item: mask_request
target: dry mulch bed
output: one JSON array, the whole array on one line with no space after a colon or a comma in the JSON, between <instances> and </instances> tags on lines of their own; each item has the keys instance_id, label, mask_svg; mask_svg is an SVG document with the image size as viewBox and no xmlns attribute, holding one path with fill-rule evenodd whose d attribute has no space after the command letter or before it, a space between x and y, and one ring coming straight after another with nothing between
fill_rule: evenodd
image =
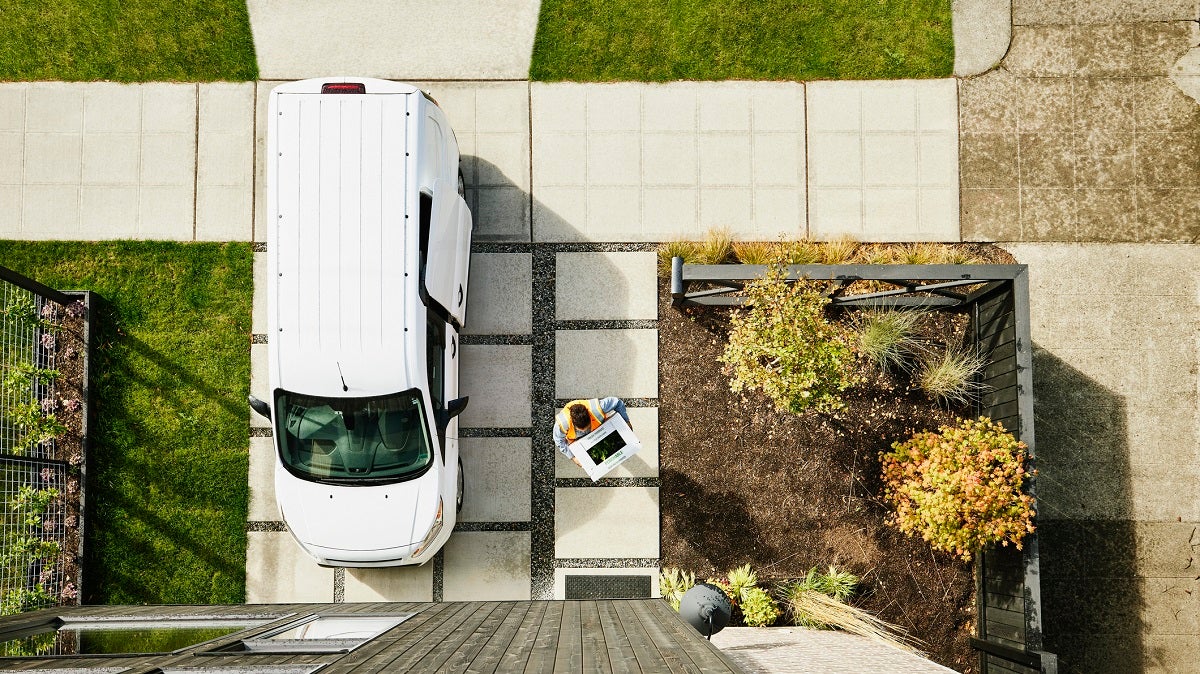
<instances>
[{"instance_id":1,"label":"dry mulch bed","mask_svg":"<svg viewBox=\"0 0 1200 674\"><path fill-rule=\"evenodd\" d=\"M694 571L703 578L749 562L768 581L803 577L810 568L834 564L863 578L855 604L918 636L932 660L962 672L976 671L977 658L968 641L975 620L973 564L931 550L928 544L884 523L889 511L879 498L882 491L878 456L891 442L954 420L956 414L938 408L901 378L875 373L865 360L857 364L871 380L846 392L847 409L834 417L816 414L794 415L778 411L762 394L733 395L718 359L724 348L727 310L712 308L677 310L670 305L669 282L661 279L659 297L659 390L662 539L661 565ZM930 330L955 331L965 328L965 318L939 315ZM1012 262L1003 251L991 249L990 260Z\"/></svg>"}]
</instances>

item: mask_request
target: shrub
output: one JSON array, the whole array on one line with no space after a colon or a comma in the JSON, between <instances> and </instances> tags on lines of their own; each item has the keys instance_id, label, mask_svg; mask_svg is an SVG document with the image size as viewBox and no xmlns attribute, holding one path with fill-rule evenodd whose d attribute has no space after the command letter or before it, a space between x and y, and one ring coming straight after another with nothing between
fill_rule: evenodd
<instances>
[{"instance_id":1,"label":"shrub","mask_svg":"<svg viewBox=\"0 0 1200 674\"><path fill-rule=\"evenodd\" d=\"M698 245L697 260L698 264L723 264L732 256L734 252L731 233L727 229L721 228L709 229L706 235L705 240Z\"/></svg>"},{"instance_id":2,"label":"shrub","mask_svg":"<svg viewBox=\"0 0 1200 674\"><path fill-rule=\"evenodd\" d=\"M764 627L769 626L777 620L780 613L778 604L764 589L757 587L750 587L743 590L741 594L741 606L743 621L748 627Z\"/></svg>"},{"instance_id":3,"label":"shrub","mask_svg":"<svg viewBox=\"0 0 1200 674\"><path fill-rule=\"evenodd\" d=\"M779 262L782 255L780 248L777 244L765 242L740 242L732 244L734 257L743 264L758 265L766 265Z\"/></svg>"},{"instance_id":4,"label":"shrub","mask_svg":"<svg viewBox=\"0 0 1200 674\"><path fill-rule=\"evenodd\" d=\"M667 600L674 610L678 611L681 599L685 593L695 585L695 577L692 573L669 567L666 567L660 570L659 583L659 592L662 598Z\"/></svg>"},{"instance_id":5,"label":"shrub","mask_svg":"<svg viewBox=\"0 0 1200 674\"><path fill-rule=\"evenodd\" d=\"M921 389L934 400L947 406L955 404L966 405L979 397L986 387L975 381L976 376L982 372L986 365L986 360L972 351L962 347L948 346L941 350L924 352L917 374L917 381Z\"/></svg>"},{"instance_id":6,"label":"shrub","mask_svg":"<svg viewBox=\"0 0 1200 674\"><path fill-rule=\"evenodd\" d=\"M685 263L694 264L698 262L699 256L699 247L697 243L689 241L674 241L661 244L658 249L658 265L660 276L670 276L673 257L682 257Z\"/></svg>"},{"instance_id":7,"label":"shrub","mask_svg":"<svg viewBox=\"0 0 1200 674\"><path fill-rule=\"evenodd\" d=\"M844 407L839 394L859 380L851 370L853 355L842 332L824 318L824 309L829 300L817 290L817 286L807 281L785 282L782 270L776 267L768 275L745 286L748 307L731 314L729 340L720 359L731 378L731 391L760 390L770 398L779 409L799 413L807 411L832 412Z\"/></svg>"},{"instance_id":8,"label":"shrub","mask_svg":"<svg viewBox=\"0 0 1200 674\"><path fill-rule=\"evenodd\" d=\"M859 351L865 355L879 368L885 370L891 367L900 367L910 355L919 352L920 344L914 337L915 330L922 316L921 311L871 310L860 313L857 321L858 333L857 345Z\"/></svg>"},{"instance_id":9,"label":"shrub","mask_svg":"<svg viewBox=\"0 0 1200 674\"><path fill-rule=\"evenodd\" d=\"M890 521L907 533L920 535L936 549L953 553L967 560L986 546L1013 543L1019 550L1024 534L1033 531L1033 498L1021 491L1026 477L1026 447L1000 425L985 417L972 421L959 420L957 426L942 426L938 432L917 433L907 441L893 443L891 452L881 453L885 500L897 509Z\"/></svg>"}]
</instances>

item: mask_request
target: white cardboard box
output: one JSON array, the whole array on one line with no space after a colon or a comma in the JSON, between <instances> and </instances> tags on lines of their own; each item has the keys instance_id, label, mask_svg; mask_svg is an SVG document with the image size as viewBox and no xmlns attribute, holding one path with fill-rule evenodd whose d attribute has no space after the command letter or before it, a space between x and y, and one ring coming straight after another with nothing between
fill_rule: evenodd
<instances>
[{"instance_id":1,"label":"white cardboard box","mask_svg":"<svg viewBox=\"0 0 1200 674\"><path fill-rule=\"evenodd\" d=\"M589 477L595 482L640 451L642 446L639 440L622 417L615 413L596 429L569 445L572 455L579 460L581 465ZM625 445L610 455L598 465L588 453L588 450L615 433Z\"/></svg>"}]
</instances>

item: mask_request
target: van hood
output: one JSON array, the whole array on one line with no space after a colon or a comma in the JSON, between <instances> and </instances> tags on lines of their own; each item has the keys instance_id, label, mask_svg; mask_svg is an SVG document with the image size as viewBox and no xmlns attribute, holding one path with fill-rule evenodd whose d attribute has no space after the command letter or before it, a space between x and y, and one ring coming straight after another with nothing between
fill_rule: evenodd
<instances>
[{"instance_id":1,"label":"van hood","mask_svg":"<svg viewBox=\"0 0 1200 674\"><path fill-rule=\"evenodd\" d=\"M440 468L436 461L420 478L389 485L371 486L343 486L312 482L295 477L277 463L275 476L276 496L286 524L300 542L333 551L360 552L399 548L421 542L434 522L438 505Z\"/></svg>"}]
</instances>

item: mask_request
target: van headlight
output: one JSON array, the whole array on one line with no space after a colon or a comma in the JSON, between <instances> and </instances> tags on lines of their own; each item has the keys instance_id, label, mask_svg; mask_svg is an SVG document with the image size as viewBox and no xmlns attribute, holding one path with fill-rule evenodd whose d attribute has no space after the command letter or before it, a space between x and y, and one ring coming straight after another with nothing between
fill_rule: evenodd
<instances>
[{"instance_id":1,"label":"van headlight","mask_svg":"<svg viewBox=\"0 0 1200 674\"><path fill-rule=\"evenodd\" d=\"M443 501L440 496L435 521L424 538L420 546L412 553L411 557L417 557L428 548L428 547L440 533L443 525Z\"/></svg>"}]
</instances>

